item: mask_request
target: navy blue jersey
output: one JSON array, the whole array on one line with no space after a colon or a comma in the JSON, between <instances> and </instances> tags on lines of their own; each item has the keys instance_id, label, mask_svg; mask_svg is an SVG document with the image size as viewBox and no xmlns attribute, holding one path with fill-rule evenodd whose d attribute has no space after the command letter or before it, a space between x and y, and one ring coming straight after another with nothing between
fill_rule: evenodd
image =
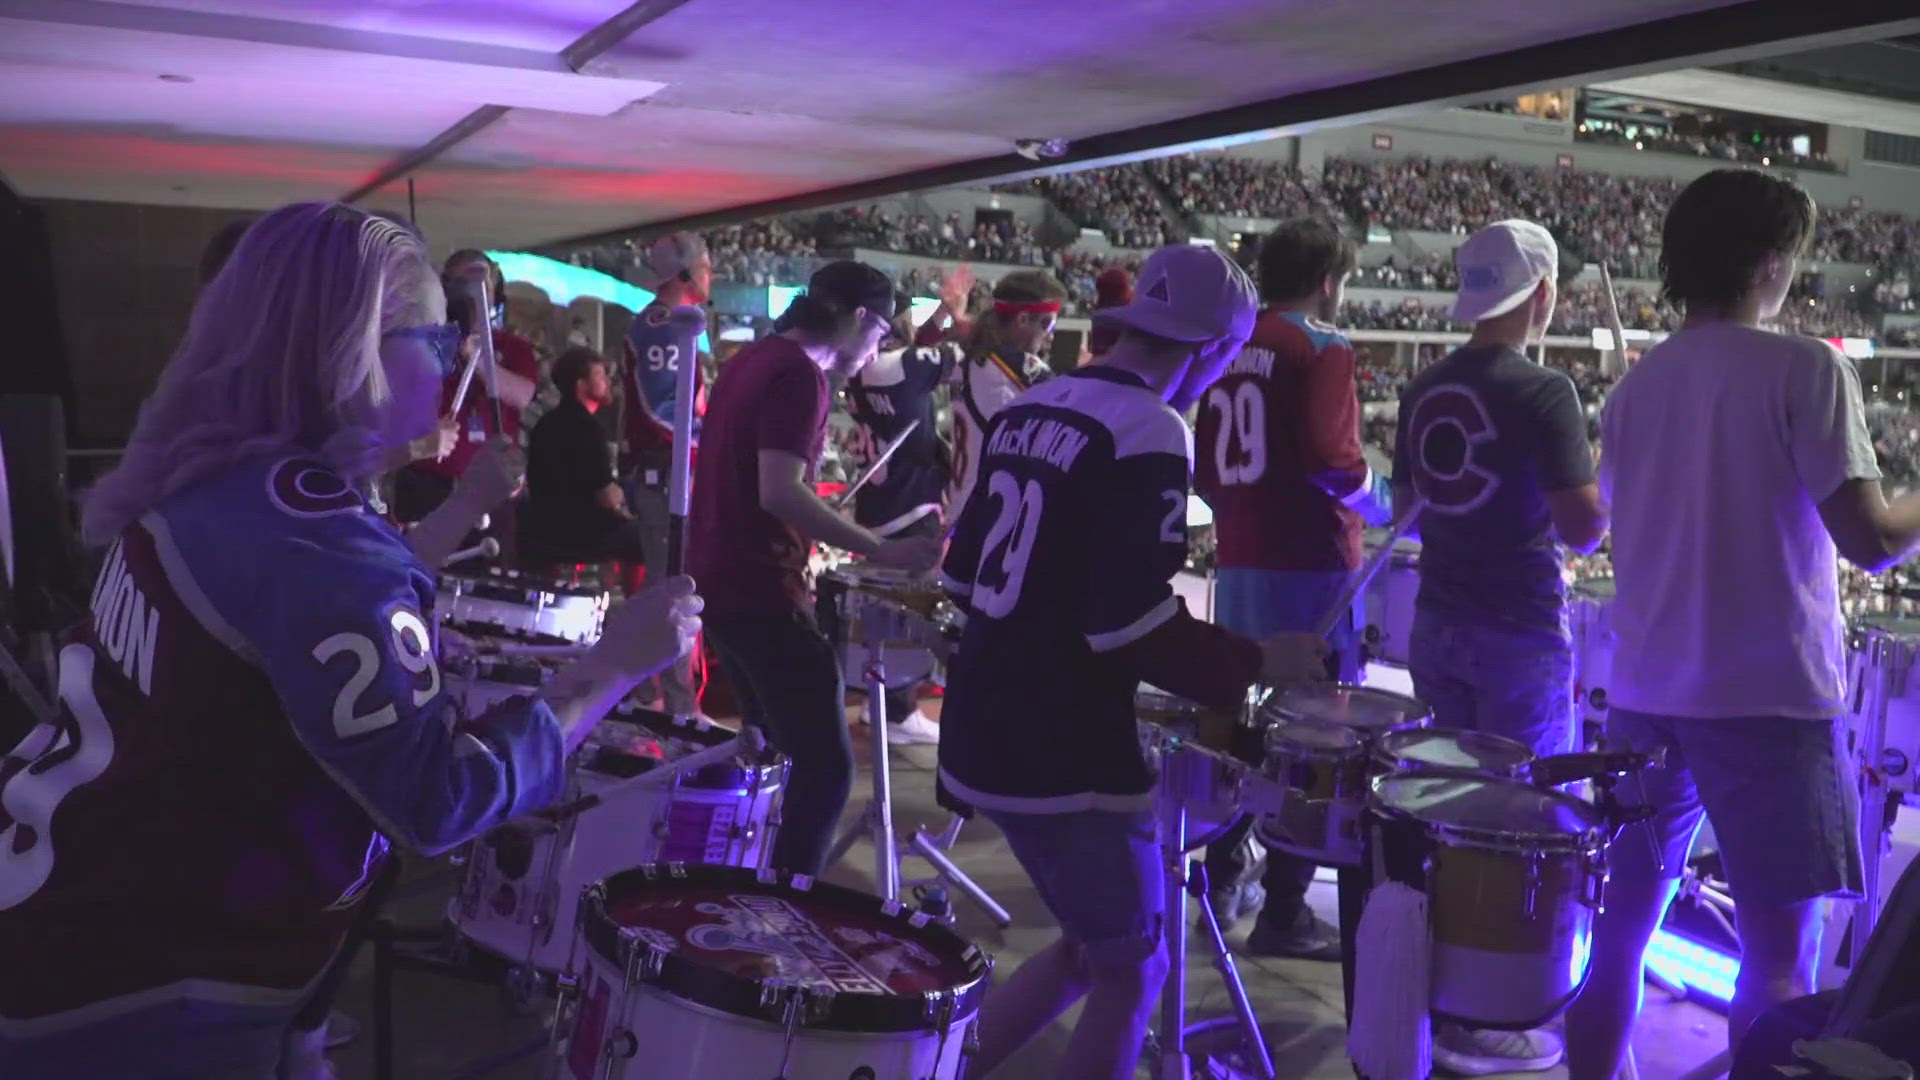
<instances>
[{"instance_id":1,"label":"navy blue jersey","mask_svg":"<svg viewBox=\"0 0 1920 1080\"><path fill-rule=\"evenodd\" d=\"M436 582L396 531L367 511L358 494L322 464L287 460L247 462L178 493L123 532L95 588L91 620L61 652L59 716L0 759L0 956L29 978L0 979L0 1073L8 1074L8 1040L107 1021L160 1002L188 999L293 1011L339 944L390 840L433 854L555 797L563 781L562 738L552 711L534 698L514 698L479 717L464 717L435 662L431 607Z\"/></svg>"},{"instance_id":2,"label":"navy blue jersey","mask_svg":"<svg viewBox=\"0 0 1920 1080\"><path fill-rule=\"evenodd\" d=\"M935 393L949 376L961 352L955 344L929 348L917 347L881 354L847 386L848 411L856 426L854 466L863 472L879 453L914 422L919 422L893 456L855 496L855 521L883 536L892 535L938 510L948 478L948 459L935 426Z\"/></svg>"},{"instance_id":3,"label":"navy blue jersey","mask_svg":"<svg viewBox=\"0 0 1920 1080\"><path fill-rule=\"evenodd\" d=\"M961 512L942 570L942 584L966 609L967 625L949 665L940 750L941 776L949 791L977 807L1022 812L1147 808L1154 779L1139 745L1133 703L1140 673L1115 653L1182 614L1170 582L1185 560L1192 434L1180 416L1133 374L1094 364L1060 376L1021 395L994 417L983 439L978 482Z\"/></svg>"},{"instance_id":4,"label":"navy blue jersey","mask_svg":"<svg viewBox=\"0 0 1920 1080\"><path fill-rule=\"evenodd\" d=\"M624 457L631 467L633 455L671 446L681 363L697 361L699 335L679 329L672 324L670 307L655 301L636 315L629 327L626 343ZM698 419L694 429L697 442ZM699 374L696 370L696 396Z\"/></svg>"}]
</instances>

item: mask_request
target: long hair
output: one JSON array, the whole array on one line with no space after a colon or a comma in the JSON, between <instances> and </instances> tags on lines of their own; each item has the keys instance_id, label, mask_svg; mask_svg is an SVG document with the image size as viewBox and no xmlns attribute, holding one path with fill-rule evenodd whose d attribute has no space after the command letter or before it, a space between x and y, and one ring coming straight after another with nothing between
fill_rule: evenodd
<instances>
[{"instance_id":1,"label":"long hair","mask_svg":"<svg viewBox=\"0 0 1920 1080\"><path fill-rule=\"evenodd\" d=\"M253 224L195 305L186 334L140 412L120 465L100 480L85 501L81 531L87 544L109 544L132 522L173 495L246 458L275 453L309 454L356 481L376 472L389 448L382 445L381 416L392 395L379 357L382 332L430 320L425 304L434 275L419 238L393 222L338 203L303 203L278 209Z\"/></svg>"},{"instance_id":2,"label":"long hair","mask_svg":"<svg viewBox=\"0 0 1920 1080\"><path fill-rule=\"evenodd\" d=\"M1009 328L1014 318L990 307L975 319L966 344L965 355L971 363L984 363L989 355L996 355L1016 364L1022 357L1008 355L1015 351L1010 342ZM1064 302L1068 297L1067 289L1050 273L1040 270L1011 271L999 279L992 292L992 300L1016 303L1032 303L1050 301Z\"/></svg>"}]
</instances>

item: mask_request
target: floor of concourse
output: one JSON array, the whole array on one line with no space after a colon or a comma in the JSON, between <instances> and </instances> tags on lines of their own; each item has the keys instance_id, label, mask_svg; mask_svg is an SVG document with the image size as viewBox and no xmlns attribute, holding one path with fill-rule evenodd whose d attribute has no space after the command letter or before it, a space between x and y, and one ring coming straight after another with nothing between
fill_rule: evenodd
<instances>
[{"instance_id":1,"label":"floor of concourse","mask_svg":"<svg viewBox=\"0 0 1920 1080\"><path fill-rule=\"evenodd\" d=\"M404 969L395 975L397 1076L409 1080L453 1080L484 1076L512 1080L535 1080L549 1075L544 1053L485 1071L473 1068L539 1039L545 1012L520 1015L508 1007L500 989ZM1252 997L1281 1077L1348 1080L1352 1074L1345 1057L1338 965L1240 957L1235 961ZM963 896L956 896L956 930L994 955L997 970L1004 974L1051 941L1057 931L1047 911L990 823L980 818L967 825L954 852L955 861L1010 910L1015 925L1000 931ZM1676 1078L1710 1058L1724 1046L1724 1019L1690 1003L1670 1001L1651 987L1635 1041L1642 1080ZM892 758L895 827L904 832L919 824L937 830L947 818L934 802L934 746L894 747ZM425 926L438 921L454 879L452 866L440 859L410 864L390 907L402 925ZM1046 1080L1066 1043L1075 1009L994 1074L998 1080ZM1190 1017L1226 1016L1231 1010L1201 938L1192 936L1189 954ZM339 1008L364 1025L370 1018L372 956L362 953L342 992ZM823 877L833 882L870 892L874 879L872 845L862 841ZM370 1028L332 1057L341 1080L370 1080L374 1074ZM861 769L847 813L850 819L865 807L871 775L864 727L856 727L854 742ZM1330 875L1323 871L1309 898L1324 917L1333 918L1335 898ZM909 881L929 871L915 859L902 868ZM1229 940L1237 949L1252 921L1248 918ZM924 711L937 716L938 701L927 701ZM1565 1077L1562 1067L1536 1076ZM764 1075L772 1076L778 1064L770 1061Z\"/></svg>"}]
</instances>

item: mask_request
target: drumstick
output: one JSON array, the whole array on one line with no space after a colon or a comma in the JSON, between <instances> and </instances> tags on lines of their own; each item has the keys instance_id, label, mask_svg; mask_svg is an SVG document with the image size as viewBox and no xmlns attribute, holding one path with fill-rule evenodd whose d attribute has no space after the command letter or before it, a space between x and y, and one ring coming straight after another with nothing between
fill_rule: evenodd
<instances>
[{"instance_id":1,"label":"drumstick","mask_svg":"<svg viewBox=\"0 0 1920 1080\"><path fill-rule=\"evenodd\" d=\"M1386 539L1366 562L1349 578L1334 602L1315 625L1313 635L1324 638L1330 634L1358 596L1392 555L1395 546L1410 530L1428 504L1426 497L1416 496L1392 526Z\"/></svg>"},{"instance_id":2,"label":"drumstick","mask_svg":"<svg viewBox=\"0 0 1920 1080\"><path fill-rule=\"evenodd\" d=\"M919 419L914 419L897 436L886 445L878 456L863 472L847 490L837 497L834 504L836 509L844 509L850 502L857 491L867 484L900 448L920 423Z\"/></svg>"},{"instance_id":3,"label":"drumstick","mask_svg":"<svg viewBox=\"0 0 1920 1080\"><path fill-rule=\"evenodd\" d=\"M1607 295L1609 315L1609 327L1613 337L1614 349L1603 356L1601 364L1602 374L1610 378L1618 378L1626 372L1626 349L1623 324L1615 291L1607 264L1603 260L1599 265L1602 283Z\"/></svg>"}]
</instances>

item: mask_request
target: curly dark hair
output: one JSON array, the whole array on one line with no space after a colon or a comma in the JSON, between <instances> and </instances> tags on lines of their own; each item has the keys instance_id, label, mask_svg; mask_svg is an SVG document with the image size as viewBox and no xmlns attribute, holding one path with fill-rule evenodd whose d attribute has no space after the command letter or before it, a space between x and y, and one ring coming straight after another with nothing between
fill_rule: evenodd
<instances>
[{"instance_id":1,"label":"curly dark hair","mask_svg":"<svg viewBox=\"0 0 1920 1080\"><path fill-rule=\"evenodd\" d=\"M1285 221L1260 242L1256 258L1261 299L1266 303L1279 303L1298 300L1314 292L1325 279L1351 272L1357 264L1357 249L1335 223L1322 219L1309 217Z\"/></svg>"},{"instance_id":2,"label":"curly dark hair","mask_svg":"<svg viewBox=\"0 0 1920 1080\"><path fill-rule=\"evenodd\" d=\"M1677 197L1665 217L1659 261L1664 299L1681 308L1690 304L1731 305L1752 288L1755 271L1769 255L1796 256L1815 232L1816 209L1810 196L1790 180L1755 169L1735 168L1710 171L1688 184Z\"/></svg>"},{"instance_id":3,"label":"curly dark hair","mask_svg":"<svg viewBox=\"0 0 1920 1080\"><path fill-rule=\"evenodd\" d=\"M554 361L551 371L551 380L562 395L563 400L572 400L578 382L586 378L594 364L610 366L608 359L587 346L574 346L569 348Z\"/></svg>"}]
</instances>

